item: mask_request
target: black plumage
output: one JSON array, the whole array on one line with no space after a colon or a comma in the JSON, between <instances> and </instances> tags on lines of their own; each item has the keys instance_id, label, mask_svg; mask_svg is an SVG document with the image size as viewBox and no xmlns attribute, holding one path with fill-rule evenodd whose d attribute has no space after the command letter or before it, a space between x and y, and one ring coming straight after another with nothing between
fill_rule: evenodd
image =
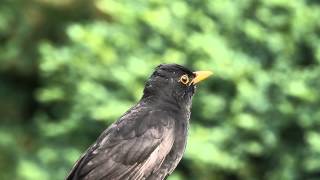
<instances>
[{"instance_id":1,"label":"black plumage","mask_svg":"<svg viewBox=\"0 0 320 180\"><path fill-rule=\"evenodd\" d=\"M76 163L66 179L69 180L98 180L102 179L109 180L138 180L142 179L151 180L162 180L173 171L181 159L186 145L187 133L190 115L191 102L196 86L195 84L210 75L209 71L193 72L182 66L175 64L164 64L158 66L147 82L141 100L101 134L97 140Z\"/></svg>"}]
</instances>

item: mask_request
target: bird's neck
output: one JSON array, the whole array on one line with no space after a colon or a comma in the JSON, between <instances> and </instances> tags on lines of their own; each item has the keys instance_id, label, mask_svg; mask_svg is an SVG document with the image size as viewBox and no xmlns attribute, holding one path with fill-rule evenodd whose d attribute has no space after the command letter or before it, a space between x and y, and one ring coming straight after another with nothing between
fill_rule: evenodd
<instances>
[{"instance_id":1,"label":"bird's neck","mask_svg":"<svg viewBox=\"0 0 320 180\"><path fill-rule=\"evenodd\" d=\"M163 94L161 95L157 94L153 94L155 95L151 95L142 98L145 103L147 103L156 108L175 113L181 113L186 114L190 113L191 103L191 99L190 102L185 102L178 99L174 96L169 94Z\"/></svg>"}]
</instances>

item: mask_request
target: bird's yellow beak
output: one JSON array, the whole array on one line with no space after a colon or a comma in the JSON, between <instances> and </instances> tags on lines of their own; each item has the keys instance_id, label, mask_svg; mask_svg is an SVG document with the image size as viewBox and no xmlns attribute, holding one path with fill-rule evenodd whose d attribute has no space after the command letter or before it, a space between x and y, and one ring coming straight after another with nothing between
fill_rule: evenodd
<instances>
[{"instance_id":1,"label":"bird's yellow beak","mask_svg":"<svg viewBox=\"0 0 320 180\"><path fill-rule=\"evenodd\" d=\"M195 71L197 72L192 72L194 73L196 77L190 82L190 86L192 84L196 84L201 81L207 78L214 73L210 71Z\"/></svg>"}]
</instances>

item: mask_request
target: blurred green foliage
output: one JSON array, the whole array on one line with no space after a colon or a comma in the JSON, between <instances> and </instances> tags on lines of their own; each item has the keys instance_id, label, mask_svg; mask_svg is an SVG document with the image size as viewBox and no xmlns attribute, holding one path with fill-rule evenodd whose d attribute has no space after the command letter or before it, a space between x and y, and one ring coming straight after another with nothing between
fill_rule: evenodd
<instances>
[{"instance_id":1,"label":"blurred green foliage","mask_svg":"<svg viewBox=\"0 0 320 180\"><path fill-rule=\"evenodd\" d=\"M0 179L21 179L26 180L63 179L81 153L88 147L107 126L115 120L141 97L144 83L157 64L164 63L179 63L195 70L213 70L216 76L201 84L194 98L188 145L184 158L169 180L196 180L229 179L253 180L257 179L278 180L320 179L320 20L320 2L315 0L210 0L169 0L132 1L128 0L33 0L28 1L10 0L2 0L0 4L0 142Z\"/></svg>"}]
</instances>

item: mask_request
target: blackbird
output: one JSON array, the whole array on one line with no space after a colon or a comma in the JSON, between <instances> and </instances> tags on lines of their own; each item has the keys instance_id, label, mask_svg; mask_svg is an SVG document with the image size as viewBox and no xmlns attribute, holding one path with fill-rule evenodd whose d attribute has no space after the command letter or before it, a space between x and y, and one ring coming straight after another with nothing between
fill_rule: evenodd
<instances>
[{"instance_id":1,"label":"blackbird","mask_svg":"<svg viewBox=\"0 0 320 180\"><path fill-rule=\"evenodd\" d=\"M192 98L196 88L196 84L205 79L212 74L210 71L201 71L193 72L180 65L174 64L161 64L155 70L149 79L146 83L141 100L101 134L96 141L82 156L76 163L66 179L69 180L135 180L161 180L173 172L183 155L186 144Z\"/></svg>"}]
</instances>

